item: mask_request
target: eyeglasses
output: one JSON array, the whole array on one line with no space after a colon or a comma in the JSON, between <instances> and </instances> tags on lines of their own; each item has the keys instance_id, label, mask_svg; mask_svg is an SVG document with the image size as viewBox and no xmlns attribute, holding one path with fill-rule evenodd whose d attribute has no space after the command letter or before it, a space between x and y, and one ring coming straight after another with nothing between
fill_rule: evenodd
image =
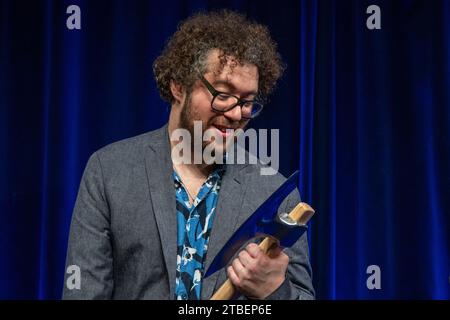
<instances>
[{"instance_id":1,"label":"eyeglasses","mask_svg":"<svg viewBox=\"0 0 450 320\"><path fill-rule=\"evenodd\" d=\"M254 118L259 115L263 108L263 105L259 102L255 100L246 100L230 94L216 90L203 76L199 77L213 97L211 104L212 109L217 112L224 113L231 110L237 106L241 106L241 117L245 119L250 119Z\"/></svg>"}]
</instances>

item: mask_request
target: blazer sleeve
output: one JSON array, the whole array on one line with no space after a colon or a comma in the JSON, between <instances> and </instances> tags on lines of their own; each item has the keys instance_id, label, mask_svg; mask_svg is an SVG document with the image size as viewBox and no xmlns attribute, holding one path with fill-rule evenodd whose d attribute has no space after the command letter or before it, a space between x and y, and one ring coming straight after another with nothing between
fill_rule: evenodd
<instances>
[{"instance_id":1,"label":"blazer sleeve","mask_svg":"<svg viewBox=\"0 0 450 320\"><path fill-rule=\"evenodd\" d=\"M315 300L315 293L312 282L312 270L309 259L309 249L307 235L306 231L293 246L284 250L284 252L290 257L285 280L272 294L265 298L265 300ZM285 200L284 200L279 209L279 213L284 212L289 213L300 201L300 196L296 188ZM244 295L240 295L238 299L242 300L253 299Z\"/></svg>"},{"instance_id":2,"label":"blazer sleeve","mask_svg":"<svg viewBox=\"0 0 450 320\"><path fill-rule=\"evenodd\" d=\"M279 288L266 298L269 300L311 300L315 299L315 294L312 282L312 270L309 259L309 250L307 232L305 232L294 245L290 248L285 249L285 252L290 258L285 281L281 284ZM281 205L281 211L289 213L300 201L300 196L296 188L285 201Z\"/></svg>"},{"instance_id":3,"label":"blazer sleeve","mask_svg":"<svg viewBox=\"0 0 450 320\"><path fill-rule=\"evenodd\" d=\"M111 299L113 292L113 266L110 221L110 212L105 192L103 173L98 153L94 153L89 159L81 181L78 194L71 221L67 255L63 294L63 299ZM80 272L80 286L74 288L74 274L66 271L73 270L74 265ZM68 286L68 282L73 284Z\"/></svg>"}]
</instances>

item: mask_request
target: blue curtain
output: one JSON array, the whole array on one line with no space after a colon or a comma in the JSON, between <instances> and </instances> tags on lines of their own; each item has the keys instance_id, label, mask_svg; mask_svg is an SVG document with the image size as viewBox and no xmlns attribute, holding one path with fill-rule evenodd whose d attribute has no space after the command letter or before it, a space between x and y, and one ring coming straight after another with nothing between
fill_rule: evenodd
<instances>
[{"instance_id":1,"label":"blue curtain","mask_svg":"<svg viewBox=\"0 0 450 320\"><path fill-rule=\"evenodd\" d=\"M24 1L0 0L0 299L59 299L62 291L66 248L71 215L83 169L90 154L106 144L160 127L167 121L169 106L160 100L153 78L151 66L167 39L175 31L179 21L200 10L227 8L238 10L269 27L288 68L266 110L251 126L258 128L280 128L281 172L287 175L300 168L301 197L317 210L310 227L311 258L318 299L449 299L450 129L450 18L450 3L446 1L205 1L98 1ZM366 28L366 9L371 3L381 7L382 29L371 31ZM81 7L82 30L68 30L66 8L73 3ZM369 290L366 286L368 265L378 265L381 271L381 290Z\"/></svg>"},{"instance_id":2,"label":"blue curtain","mask_svg":"<svg viewBox=\"0 0 450 320\"><path fill-rule=\"evenodd\" d=\"M450 110L448 89L450 84L449 20L450 7L448 1L375 1L382 11L382 30L371 31L364 27L367 17L365 10L373 1L321 1L316 4L303 2L301 20L312 20L313 24L300 31L307 44L300 47L306 71L313 66L314 72L301 72L303 99L301 104L302 126L300 145L308 149L300 150L301 168L308 173L303 189L309 191L308 200L315 205L319 213L314 219L312 228L313 266L317 276L315 284L321 296L334 299L360 298L367 299L418 298L449 299L448 269L450 192L449 138ZM366 272L368 265L377 265L381 268L382 290L367 290L365 279L369 276Z\"/></svg>"}]
</instances>

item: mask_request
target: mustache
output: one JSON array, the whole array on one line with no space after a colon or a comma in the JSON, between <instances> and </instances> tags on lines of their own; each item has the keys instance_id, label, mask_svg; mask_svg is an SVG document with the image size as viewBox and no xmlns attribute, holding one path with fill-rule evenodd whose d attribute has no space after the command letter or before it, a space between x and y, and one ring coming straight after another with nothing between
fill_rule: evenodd
<instances>
[{"instance_id":1,"label":"mustache","mask_svg":"<svg viewBox=\"0 0 450 320\"><path fill-rule=\"evenodd\" d=\"M243 127L241 123L239 122L233 123L226 121L215 121L211 123L211 125L224 128L236 130L239 129L243 129Z\"/></svg>"}]
</instances>

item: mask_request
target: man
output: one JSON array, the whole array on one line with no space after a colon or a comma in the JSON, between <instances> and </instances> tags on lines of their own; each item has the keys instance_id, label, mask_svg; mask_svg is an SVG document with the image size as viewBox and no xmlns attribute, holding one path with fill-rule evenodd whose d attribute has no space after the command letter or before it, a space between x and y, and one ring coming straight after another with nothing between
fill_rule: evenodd
<instances>
[{"instance_id":1,"label":"man","mask_svg":"<svg viewBox=\"0 0 450 320\"><path fill-rule=\"evenodd\" d=\"M171 103L169 123L161 129L112 144L94 153L89 160L82 179L72 219L66 267L75 265L80 268L80 287L67 286L69 273L66 277L63 297L67 299L208 299L228 277L239 291L241 298L258 299L314 299L306 234L291 248L268 257L253 243L246 246L228 267L205 279L203 274L225 242L246 219L285 179L280 175L262 175L259 164L221 164L228 154L235 138L233 130L244 129L250 120L261 112L265 98L272 90L283 69L276 47L265 27L249 21L242 15L227 10L197 15L186 20L172 37L161 55L154 63L154 73L162 98ZM182 132L195 136L195 124L200 124L203 132L211 131L214 138L201 142L200 153L210 147L215 163L192 161L198 154L194 141L172 138ZM288 213L300 200L296 190L283 203L280 210ZM173 153L182 146L182 154ZM185 157L190 161L180 161L179 156Z\"/></svg>"}]
</instances>

